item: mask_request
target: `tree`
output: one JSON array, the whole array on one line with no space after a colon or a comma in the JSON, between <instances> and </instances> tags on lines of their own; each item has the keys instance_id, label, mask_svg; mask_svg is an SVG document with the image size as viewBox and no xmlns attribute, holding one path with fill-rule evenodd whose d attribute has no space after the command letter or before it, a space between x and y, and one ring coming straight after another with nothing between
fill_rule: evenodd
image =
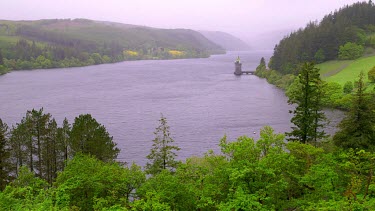
<instances>
[{"instance_id":1,"label":"tree","mask_svg":"<svg viewBox=\"0 0 375 211\"><path fill-rule=\"evenodd\" d=\"M107 163L99 160L92 156L78 154L71 160L69 160L65 169L58 177L56 181L57 189L56 196L56 204L60 207L70 207L75 206L81 209L78 210L102 210L99 204L105 204L109 207L118 204L128 203L129 197L136 197L132 195L135 189L140 187L144 182L146 178L140 167L134 164L130 167L123 167L116 163Z\"/></svg>"},{"instance_id":2,"label":"tree","mask_svg":"<svg viewBox=\"0 0 375 211\"><path fill-rule=\"evenodd\" d=\"M364 50L363 46L362 46L355 43L349 42L339 48L339 53L338 58L341 60L351 60L356 59L362 56Z\"/></svg>"},{"instance_id":3,"label":"tree","mask_svg":"<svg viewBox=\"0 0 375 211\"><path fill-rule=\"evenodd\" d=\"M61 153L58 158L61 162L58 163L63 164L57 168L60 170L63 170L66 162L68 159L68 158L72 157L71 151L70 148L70 144L69 139L70 141L70 135L71 127L66 117L63 122L63 124L61 128L58 128L57 133L57 141L58 147L61 152Z\"/></svg>"},{"instance_id":4,"label":"tree","mask_svg":"<svg viewBox=\"0 0 375 211\"><path fill-rule=\"evenodd\" d=\"M167 119L162 115L160 121L159 119L160 125L156 129L154 133L156 137L155 136L150 154L146 157L152 162L146 164L146 172L149 174L155 175L159 173L164 169L168 169L168 170L172 171L178 166L179 162L175 160L176 154L174 151L179 151L180 149L178 146L171 145L174 141L170 135L169 127L167 123Z\"/></svg>"},{"instance_id":5,"label":"tree","mask_svg":"<svg viewBox=\"0 0 375 211\"><path fill-rule=\"evenodd\" d=\"M294 86L300 88L289 92L289 98L288 103L297 105L294 111L289 111L294 114L291 122L296 126L292 127L292 132L286 134L289 136L289 140L294 141L299 141L303 143L308 143L315 142L319 139L325 137L325 133L322 129L326 120L325 114L322 111L323 83L320 78L319 69L315 68L313 63L304 63L301 68L300 73L298 77L298 84Z\"/></svg>"},{"instance_id":6,"label":"tree","mask_svg":"<svg viewBox=\"0 0 375 211\"><path fill-rule=\"evenodd\" d=\"M10 174L11 168L10 158L11 154L10 153L9 138L8 134L9 130L8 126L0 119L0 191L2 191L9 182L10 178Z\"/></svg>"},{"instance_id":7,"label":"tree","mask_svg":"<svg viewBox=\"0 0 375 211\"><path fill-rule=\"evenodd\" d=\"M375 65L368 73L368 78L370 82L375 83Z\"/></svg>"},{"instance_id":8,"label":"tree","mask_svg":"<svg viewBox=\"0 0 375 211\"><path fill-rule=\"evenodd\" d=\"M80 152L85 154L89 154L96 157L98 159L107 162L114 161L117 157L120 150L116 147L117 143L113 142L113 137L111 137L104 126L100 124L89 114L81 115L75 118L70 135L71 151L72 149L73 154Z\"/></svg>"},{"instance_id":9,"label":"tree","mask_svg":"<svg viewBox=\"0 0 375 211\"><path fill-rule=\"evenodd\" d=\"M349 94L352 93L352 92L354 88L353 83L350 81L348 81L344 84L343 91L345 94Z\"/></svg>"},{"instance_id":10,"label":"tree","mask_svg":"<svg viewBox=\"0 0 375 211\"><path fill-rule=\"evenodd\" d=\"M43 157L42 149L47 147L46 146L49 142L48 137L49 129L48 127L51 120L51 115L48 113L43 115L43 108L38 110L32 109L31 111L27 111L25 119L26 124L31 136L31 140L29 141L30 155L36 158L35 162L31 162L34 163L30 165L33 167L29 170L34 171L34 167L39 176L43 178L47 175L46 173L46 169L42 169L46 166L43 166L47 160L46 153ZM30 160L34 161L34 158L30 158ZM36 149L36 153L34 150L32 149ZM34 164L36 166L32 166Z\"/></svg>"},{"instance_id":11,"label":"tree","mask_svg":"<svg viewBox=\"0 0 375 211\"><path fill-rule=\"evenodd\" d=\"M315 54L314 57L316 63L321 63L325 61L325 59L324 50L320 48Z\"/></svg>"},{"instance_id":12,"label":"tree","mask_svg":"<svg viewBox=\"0 0 375 211\"><path fill-rule=\"evenodd\" d=\"M351 106L344 119L340 122L339 127L339 131L334 135L333 140L336 145L347 149L350 148L369 149L374 150L375 144L375 116L374 107L372 101L373 99L370 93L366 92L366 88L364 80L364 74L365 73L361 72L357 84L358 86L356 91L352 98Z\"/></svg>"}]
</instances>

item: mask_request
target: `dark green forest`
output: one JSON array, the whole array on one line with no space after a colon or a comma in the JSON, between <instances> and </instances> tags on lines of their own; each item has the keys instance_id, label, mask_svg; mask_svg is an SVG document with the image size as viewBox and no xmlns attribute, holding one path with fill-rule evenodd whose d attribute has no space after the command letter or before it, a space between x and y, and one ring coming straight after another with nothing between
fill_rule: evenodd
<instances>
[{"instance_id":1,"label":"dark green forest","mask_svg":"<svg viewBox=\"0 0 375 211\"><path fill-rule=\"evenodd\" d=\"M269 68L277 71L282 74L297 74L298 67L301 63L313 61L319 63L326 61L338 59L346 60L347 59L355 59L362 56L366 48L375 48L375 5L371 0L368 2L360 2L342 8L325 16L320 22L311 22L304 28L296 31L285 37L275 46L273 55L269 63Z\"/></svg>"},{"instance_id":2,"label":"dark green forest","mask_svg":"<svg viewBox=\"0 0 375 211\"><path fill-rule=\"evenodd\" d=\"M223 49L210 41L198 32L192 30L182 29L161 29L116 23L95 21L83 19L57 19L53 20L25 21L0 21L0 71L4 73L9 70L70 67L91 65L116 62L128 60L149 59L169 59L186 58L207 57L211 54L216 53L224 53Z\"/></svg>"}]
</instances>

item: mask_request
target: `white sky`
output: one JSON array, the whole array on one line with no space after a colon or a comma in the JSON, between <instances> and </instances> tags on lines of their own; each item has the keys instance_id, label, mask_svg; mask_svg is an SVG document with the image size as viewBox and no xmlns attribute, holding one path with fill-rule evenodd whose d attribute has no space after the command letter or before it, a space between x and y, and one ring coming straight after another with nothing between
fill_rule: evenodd
<instances>
[{"instance_id":1,"label":"white sky","mask_svg":"<svg viewBox=\"0 0 375 211\"><path fill-rule=\"evenodd\" d=\"M345 5L359 1L357 0L0 0L0 19L13 20L27 20L61 18L85 18L97 20L113 21L117 22L163 28L187 28L199 30L205 30L222 31L230 33L248 41L254 36L276 31L297 29L304 26L311 20L320 20L326 14Z\"/></svg>"}]
</instances>

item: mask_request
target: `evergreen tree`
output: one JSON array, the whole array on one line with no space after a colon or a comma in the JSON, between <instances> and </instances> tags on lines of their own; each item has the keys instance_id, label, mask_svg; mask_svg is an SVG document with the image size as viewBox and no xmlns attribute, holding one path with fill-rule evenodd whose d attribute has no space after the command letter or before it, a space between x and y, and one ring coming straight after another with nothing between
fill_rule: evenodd
<instances>
[{"instance_id":1,"label":"evergreen tree","mask_svg":"<svg viewBox=\"0 0 375 211\"><path fill-rule=\"evenodd\" d=\"M45 114L43 112L43 108L37 110L34 109L30 111L27 111L26 118L27 125L31 135L30 147L36 149L35 162L35 169L39 177L46 179L47 170L44 166L44 162L48 162L48 159L41 154L43 154L42 150L48 146L48 136L49 130L48 126L51 116L49 113Z\"/></svg>"},{"instance_id":2,"label":"evergreen tree","mask_svg":"<svg viewBox=\"0 0 375 211\"><path fill-rule=\"evenodd\" d=\"M152 149L149 155L147 155L147 159L152 163L146 163L146 172L149 174L155 175L159 173L165 169L172 171L178 166L179 162L175 160L176 154L174 151L179 151L180 148L171 144L175 141L171 137L169 129L170 129L167 123L167 119L162 115L160 121L159 119L160 125L156 129L154 133L156 137L153 141Z\"/></svg>"},{"instance_id":3,"label":"evergreen tree","mask_svg":"<svg viewBox=\"0 0 375 211\"><path fill-rule=\"evenodd\" d=\"M89 114L85 114L75 118L70 135L71 150L73 154L80 153L89 154L96 157L98 159L107 162L114 161L117 157L120 150L116 147L116 143L112 140L113 138L109 134L104 126L100 124Z\"/></svg>"},{"instance_id":4,"label":"evergreen tree","mask_svg":"<svg viewBox=\"0 0 375 211\"><path fill-rule=\"evenodd\" d=\"M70 133L71 127L67 119L65 118L64 120L61 128L58 128L57 133L57 142L59 151L58 158L57 158L59 162L57 163L59 164L58 168L59 170L63 170L66 164L66 161L73 156L72 155L70 148L70 141L69 143L70 137Z\"/></svg>"},{"instance_id":5,"label":"evergreen tree","mask_svg":"<svg viewBox=\"0 0 375 211\"><path fill-rule=\"evenodd\" d=\"M11 156L10 152L8 131L8 127L0 118L0 191L2 191L8 183L10 179L10 173L11 169L10 156Z\"/></svg>"},{"instance_id":6,"label":"evergreen tree","mask_svg":"<svg viewBox=\"0 0 375 211\"><path fill-rule=\"evenodd\" d=\"M321 100L323 96L323 83L320 78L319 69L315 68L313 63L303 63L300 73L298 77L299 83L297 87L300 89L293 92L289 93L289 97L288 104L296 104L295 110L290 112L294 114L291 122L296 126L292 127L292 132L286 134L289 136L289 140L294 141L299 141L303 143L310 143L315 142L325 136L325 133L323 129L324 123L326 119L325 115L322 111L322 105Z\"/></svg>"},{"instance_id":7,"label":"evergreen tree","mask_svg":"<svg viewBox=\"0 0 375 211\"><path fill-rule=\"evenodd\" d=\"M335 144L344 148L352 148L369 149L374 150L375 144L375 117L372 94L365 91L366 87L364 80L364 74L362 71L359 76L359 80L357 83L357 89L355 93L352 98L352 101L350 109L346 114L345 118L340 122L339 127L340 130L334 135L333 139Z\"/></svg>"}]
</instances>

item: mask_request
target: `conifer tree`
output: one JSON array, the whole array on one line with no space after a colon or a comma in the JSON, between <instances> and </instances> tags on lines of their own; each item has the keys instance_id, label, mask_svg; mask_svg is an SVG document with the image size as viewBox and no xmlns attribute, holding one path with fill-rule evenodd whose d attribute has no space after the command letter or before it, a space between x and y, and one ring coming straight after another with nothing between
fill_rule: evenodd
<instances>
[{"instance_id":1,"label":"conifer tree","mask_svg":"<svg viewBox=\"0 0 375 211\"><path fill-rule=\"evenodd\" d=\"M175 152L180 150L180 148L171 144L175 141L171 137L169 130L170 128L167 123L167 119L162 115L159 121L160 125L157 127L155 133L154 131L155 137L150 154L146 158L151 162L146 164L146 172L149 174L155 175L159 173L165 169L172 171L178 166L179 162L175 160L176 156L177 156Z\"/></svg>"},{"instance_id":2,"label":"conifer tree","mask_svg":"<svg viewBox=\"0 0 375 211\"><path fill-rule=\"evenodd\" d=\"M66 117L64 120L61 128L58 128L57 133L57 143L59 151L58 158L58 168L59 170L63 170L66 164L66 162L70 157L71 159L72 155L70 147L70 141L69 143L70 137L70 133L71 127Z\"/></svg>"},{"instance_id":3,"label":"conifer tree","mask_svg":"<svg viewBox=\"0 0 375 211\"><path fill-rule=\"evenodd\" d=\"M312 143L326 136L323 129L326 119L325 115L322 111L322 106L321 99L323 96L323 83L320 78L319 69L315 68L313 63L304 63L301 68L300 73L298 77L299 83L296 87L300 90L296 90L290 94L288 102L290 104L295 104L296 108L290 112L294 114L291 120L291 122L295 125L290 133L287 133L289 140L294 141L299 141L303 143Z\"/></svg>"},{"instance_id":4,"label":"conifer tree","mask_svg":"<svg viewBox=\"0 0 375 211\"><path fill-rule=\"evenodd\" d=\"M357 88L352 98L351 106L344 119L340 122L339 127L340 130L334 135L333 139L335 144L344 148L354 148L375 150L375 115L373 103L373 94L366 92L366 85L364 81L364 74L362 71L359 76L359 80L357 83Z\"/></svg>"},{"instance_id":5,"label":"conifer tree","mask_svg":"<svg viewBox=\"0 0 375 211\"><path fill-rule=\"evenodd\" d=\"M11 154L10 153L9 138L8 134L9 130L8 126L0 119L0 191L2 191L8 183L10 179L10 175L11 167L10 158Z\"/></svg>"},{"instance_id":6,"label":"conifer tree","mask_svg":"<svg viewBox=\"0 0 375 211\"><path fill-rule=\"evenodd\" d=\"M80 153L88 154L96 157L96 158L105 162L110 162L115 160L120 150L116 147L116 143L113 141L113 137L111 137L104 126L100 124L89 114L84 114L86 115L81 115L75 118L70 135L71 150L73 154Z\"/></svg>"}]
</instances>

